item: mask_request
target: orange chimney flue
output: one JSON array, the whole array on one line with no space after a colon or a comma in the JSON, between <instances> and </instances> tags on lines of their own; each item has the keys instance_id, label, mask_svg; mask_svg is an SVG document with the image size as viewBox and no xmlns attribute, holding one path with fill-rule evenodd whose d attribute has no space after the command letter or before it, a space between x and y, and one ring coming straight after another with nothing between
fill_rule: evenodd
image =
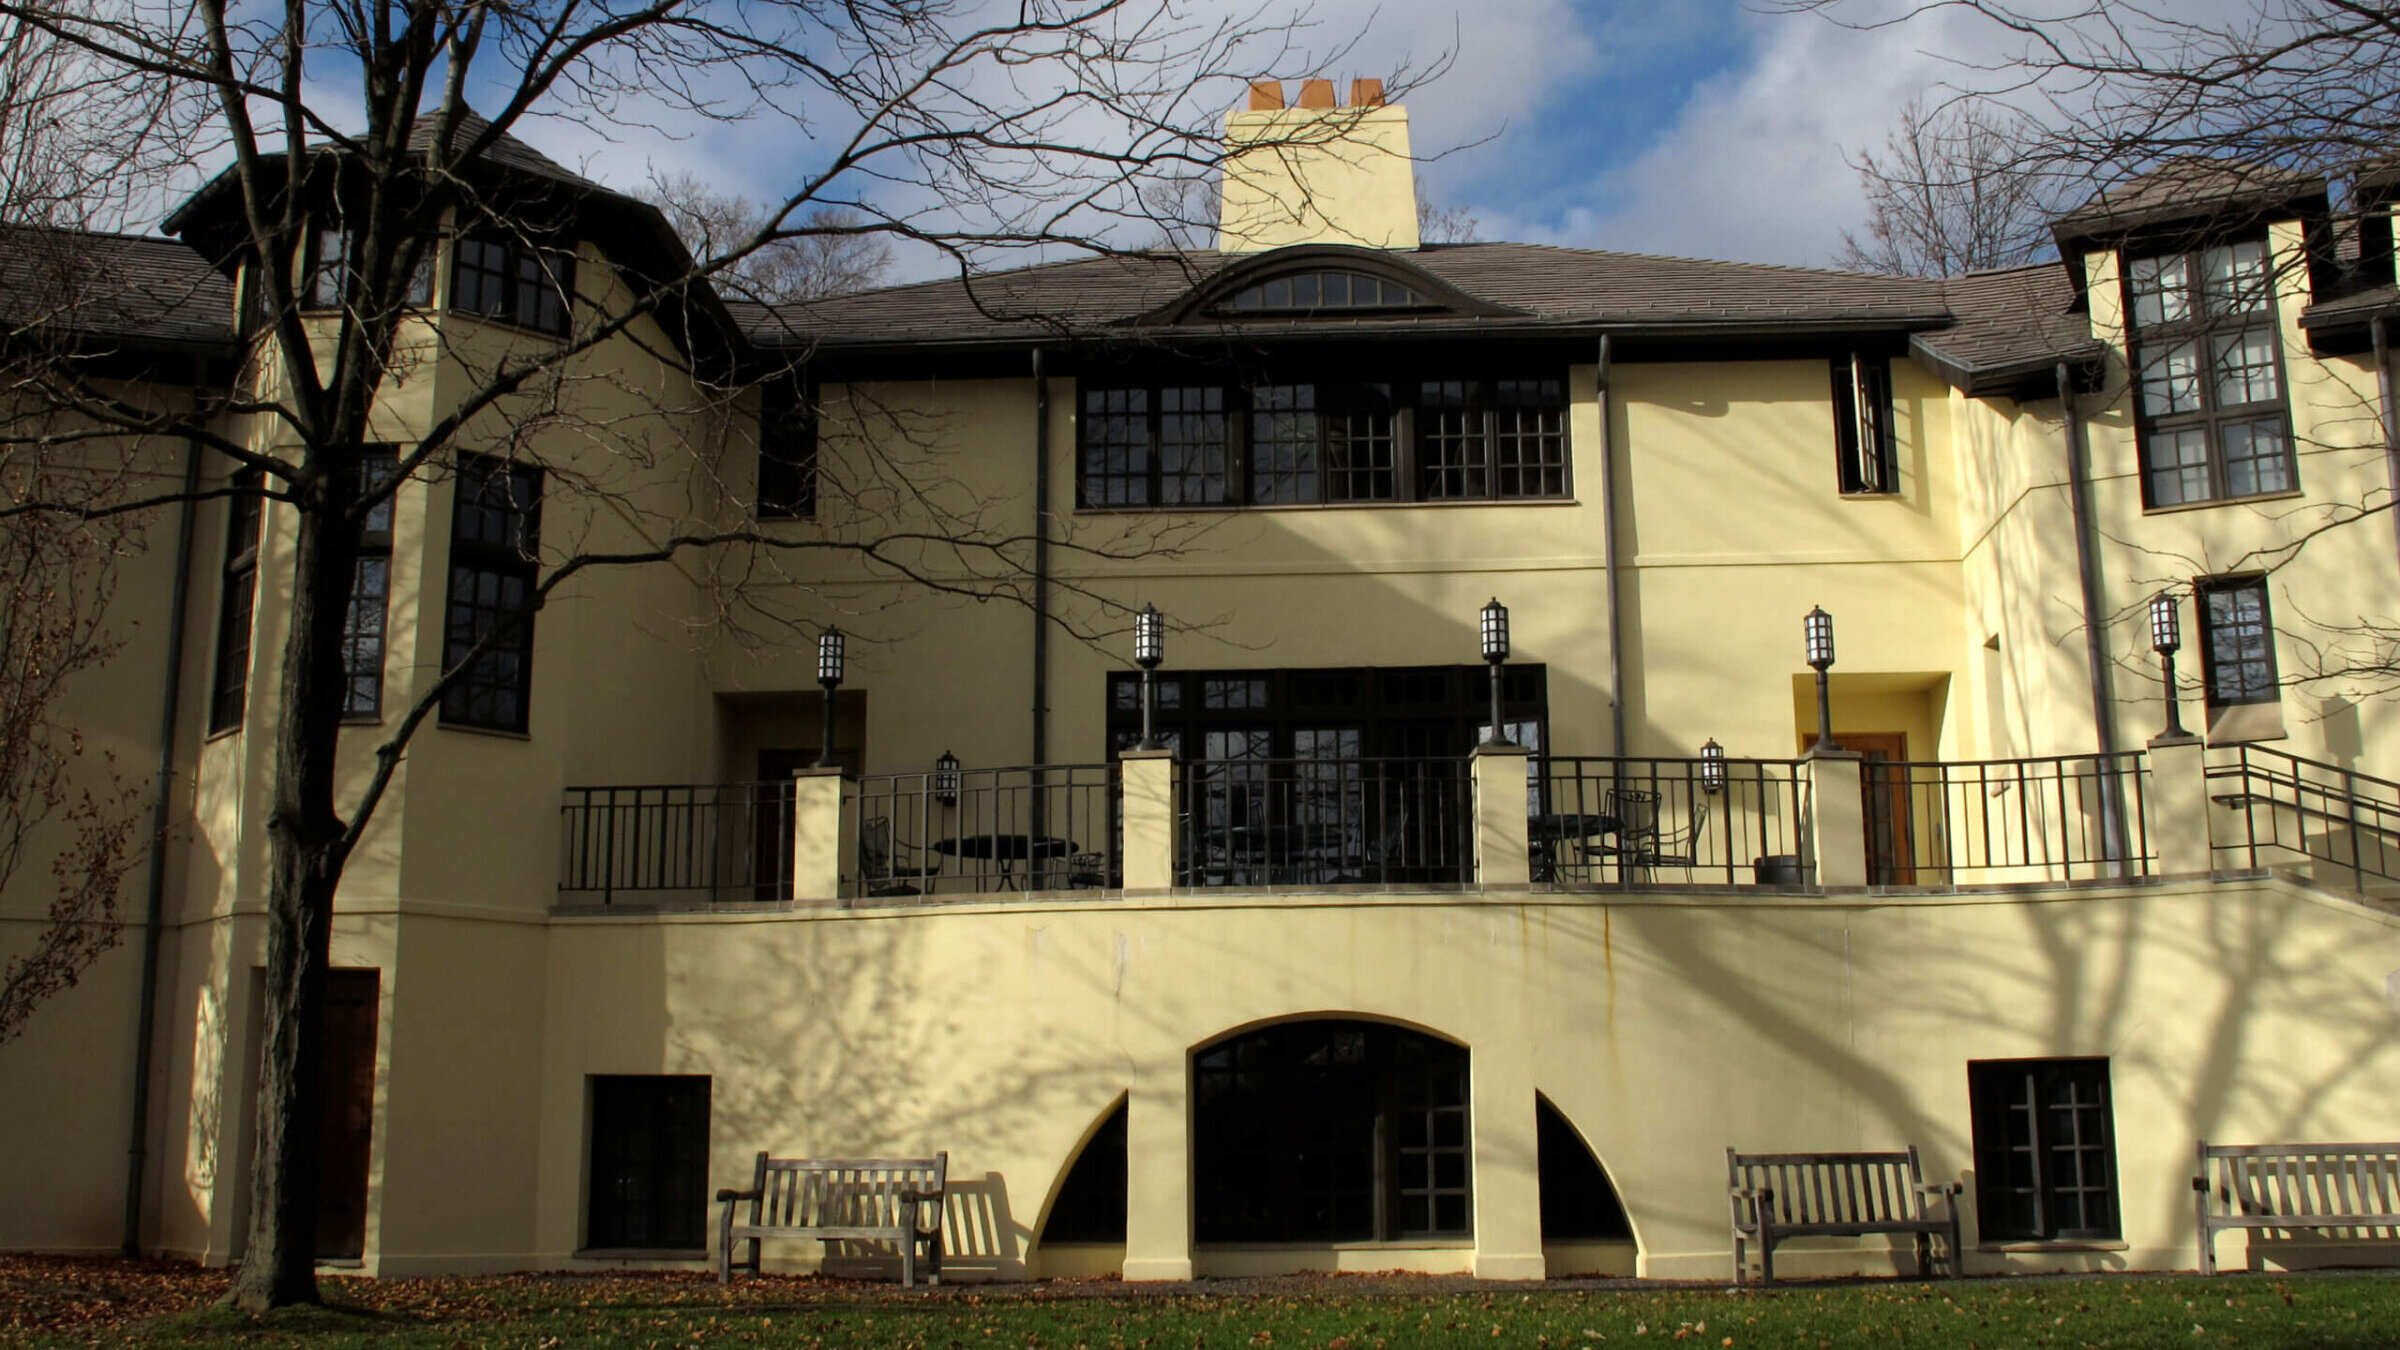
<instances>
[{"instance_id":1,"label":"orange chimney flue","mask_svg":"<svg viewBox=\"0 0 2400 1350\"><path fill-rule=\"evenodd\" d=\"M1384 103L1383 81L1378 78L1356 78L1352 80L1349 106L1356 108L1380 106Z\"/></svg>"},{"instance_id":2,"label":"orange chimney flue","mask_svg":"<svg viewBox=\"0 0 2400 1350\"><path fill-rule=\"evenodd\" d=\"M1304 109L1330 109L1336 106L1333 82L1329 79L1313 78L1303 81L1297 106Z\"/></svg>"},{"instance_id":3,"label":"orange chimney flue","mask_svg":"<svg viewBox=\"0 0 2400 1350\"><path fill-rule=\"evenodd\" d=\"M1281 80L1259 80L1251 82L1249 97L1249 111L1275 111L1285 107Z\"/></svg>"}]
</instances>

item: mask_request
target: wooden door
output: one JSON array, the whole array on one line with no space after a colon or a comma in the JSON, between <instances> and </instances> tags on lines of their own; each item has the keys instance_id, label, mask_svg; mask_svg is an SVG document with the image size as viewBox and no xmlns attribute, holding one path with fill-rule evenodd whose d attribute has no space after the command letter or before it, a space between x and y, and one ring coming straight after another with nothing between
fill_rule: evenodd
<instances>
[{"instance_id":1,"label":"wooden door","mask_svg":"<svg viewBox=\"0 0 2400 1350\"><path fill-rule=\"evenodd\" d=\"M368 1204L379 993L378 970L332 970L326 975L324 1031L320 1063L316 1253L319 1260L356 1260L362 1257Z\"/></svg>"},{"instance_id":2,"label":"wooden door","mask_svg":"<svg viewBox=\"0 0 2400 1350\"><path fill-rule=\"evenodd\" d=\"M1907 885L1915 882L1909 787L1905 765L1908 759L1905 733L1846 732L1836 730L1836 739L1841 748L1860 754L1868 884ZM1813 747L1817 739L1814 733L1804 733L1804 747Z\"/></svg>"}]
</instances>

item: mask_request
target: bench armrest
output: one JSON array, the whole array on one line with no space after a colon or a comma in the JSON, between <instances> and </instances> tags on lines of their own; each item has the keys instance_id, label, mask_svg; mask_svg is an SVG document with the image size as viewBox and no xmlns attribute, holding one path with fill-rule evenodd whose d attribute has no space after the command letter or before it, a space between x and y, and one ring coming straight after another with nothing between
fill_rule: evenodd
<instances>
[{"instance_id":1,"label":"bench armrest","mask_svg":"<svg viewBox=\"0 0 2400 1350\"><path fill-rule=\"evenodd\" d=\"M897 1193L900 1199L917 1202L940 1202L944 1197L944 1191L930 1191L902 1190Z\"/></svg>"},{"instance_id":2,"label":"bench armrest","mask_svg":"<svg viewBox=\"0 0 2400 1350\"><path fill-rule=\"evenodd\" d=\"M1915 1183L1914 1190L1921 1195L1937 1195L1947 1198L1954 1198L1963 1192L1963 1183L1953 1181L1944 1183Z\"/></svg>"},{"instance_id":3,"label":"bench armrest","mask_svg":"<svg viewBox=\"0 0 2400 1350\"><path fill-rule=\"evenodd\" d=\"M2194 1191L2205 1194L2209 1189L2209 1184L2206 1176L2192 1176L2191 1181L2191 1186Z\"/></svg>"},{"instance_id":4,"label":"bench armrest","mask_svg":"<svg viewBox=\"0 0 2400 1350\"><path fill-rule=\"evenodd\" d=\"M753 1189L743 1189L721 1188L716 1192L715 1201L727 1203L743 1200L754 1200L760 1198L760 1193Z\"/></svg>"}]
</instances>

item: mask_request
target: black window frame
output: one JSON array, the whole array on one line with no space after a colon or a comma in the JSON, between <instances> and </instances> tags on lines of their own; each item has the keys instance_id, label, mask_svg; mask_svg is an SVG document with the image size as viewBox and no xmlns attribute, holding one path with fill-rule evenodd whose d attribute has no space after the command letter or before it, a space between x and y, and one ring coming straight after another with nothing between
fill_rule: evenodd
<instances>
[{"instance_id":1,"label":"black window frame","mask_svg":"<svg viewBox=\"0 0 2400 1350\"><path fill-rule=\"evenodd\" d=\"M566 336L572 331L577 255L572 242L539 243L516 236L488 231L470 231L453 239L449 309L550 336Z\"/></svg>"},{"instance_id":2,"label":"black window frame","mask_svg":"<svg viewBox=\"0 0 2400 1350\"><path fill-rule=\"evenodd\" d=\"M708 1245L708 1184L713 1085L710 1075L594 1075L588 1075L584 1250L705 1251Z\"/></svg>"},{"instance_id":3,"label":"black window frame","mask_svg":"<svg viewBox=\"0 0 2400 1350\"><path fill-rule=\"evenodd\" d=\"M345 677L343 717L348 721L373 722L381 718L388 631L395 496L391 489L398 470L399 450L396 445L375 444L362 447L356 467L355 495L381 491L386 495L361 518L352 586L345 613L342 643Z\"/></svg>"},{"instance_id":4,"label":"black window frame","mask_svg":"<svg viewBox=\"0 0 2400 1350\"><path fill-rule=\"evenodd\" d=\"M2275 631L2267 577L2263 573L2198 579L2194 587L2205 702L2209 708L2281 702L2279 665L2275 649ZM2230 625L2237 641L2254 626L2264 657L2220 651ZM2218 614L2220 597L2238 606L2246 596L2255 596L2257 607L2255 621L2233 615L2230 624ZM2227 667L2239 669L2239 683L2229 687L2226 678ZM2263 679L2251 671L2248 667L2263 667Z\"/></svg>"},{"instance_id":5,"label":"black window frame","mask_svg":"<svg viewBox=\"0 0 2400 1350\"><path fill-rule=\"evenodd\" d=\"M1898 453L1895 425L1892 363L1887 359L1854 352L1831 360L1838 491L1844 497L1891 497L1899 494Z\"/></svg>"},{"instance_id":6,"label":"black window frame","mask_svg":"<svg viewBox=\"0 0 2400 1350\"><path fill-rule=\"evenodd\" d=\"M213 735L239 730L245 721L247 688L254 627L257 571L264 538L265 497L259 472L246 467L234 473L229 482L225 547L221 572L220 597L208 730Z\"/></svg>"},{"instance_id":7,"label":"black window frame","mask_svg":"<svg viewBox=\"0 0 2400 1350\"><path fill-rule=\"evenodd\" d=\"M812 390L793 381L774 381L761 386L757 446L758 457L753 508L756 519L814 519L817 507L818 448L815 403Z\"/></svg>"},{"instance_id":8,"label":"black window frame","mask_svg":"<svg viewBox=\"0 0 2400 1350\"><path fill-rule=\"evenodd\" d=\"M444 626L443 671L454 671L476 643L505 624L511 631L487 645L444 693L439 721L447 726L524 734L529 728L535 615L530 601L539 575L539 539L543 470L514 461L461 453L456 471ZM511 594L522 596L523 604L512 608L507 599ZM509 484L495 499L494 483Z\"/></svg>"},{"instance_id":9,"label":"black window frame","mask_svg":"<svg viewBox=\"0 0 2400 1350\"><path fill-rule=\"evenodd\" d=\"M2052 1242L2113 1241L2122 1238L2123 1219L2114 1136L2110 1061L2103 1056L1970 1061L1967 1066L1976 1171L1978 1235L1983 1242Z\"/></svg>"},{"instance_id":10,"label":"black window frame","mask_svg":"<svg viewBox=\"0 0 2400 1350\"><path fill-rule=\"evenodd\" d=\"M345 302L344 269L354 234L340 222L319 222L311 225L305 241L304 262L297 293L299 307L303 313L339 312ZM410 286L401 299L404 305L421 308L432 306L436 246L429 241L410 277Z\"/></svg>"},{"instance_id":11,"label":"black window frame","mask_svg":"<svg viewBox=\"0 0 2400 1350\"><path fill-rule=\"evenodd\" d=\"M1468 1047L1389 1023L1326 1017L1276 1024L1225 1038L1195 1052L1192 1059L1194 1235L1202 1247L1272 1243L1398 1243L1469 1240L1474 1236L1471 1053Z\"/></svg>"},{"instance_id":12,"label":"black window frame","mask_svg":"<svg viewBox=\"0 0 2400 1350\"><path fill-rule=\"evenodd\" d=\"M1213 304L1212 312L1237 317L1390 312L1441 308L1415 285L1390 276L1350 267L1316 267L1275 274L1249 284ZM1358 282L1370 283L1371 296L1362 292Z\"/></svg>"},{"instance_id":13,"label":"black window frame","mask_svg":"<svg viewBox=\"0 0 2400 1350\"><path fill-rule=\"evenodd\" d=\"M2276 264L2271 241L2263 236L2243 236L2199 245L2127 249L2119 281L2131 372L2130 396L2134 413L2142 499L2147 512L2291 495L2301 490L2291 413L2289 375L2281 330ZM2227 339L2262 337L2275 390L2272 397L2229 403L2221 400L2220 347ZM2257 307L2217 309L2232 288L2212 280L2211 259L2246 247L2259 250L2255 281L2259 294ZM2173 400L2176 376L2163 362L2170 353L2189 346L2197 363L2191 374L2194 407L2154 413L2149 390L2155 383ZM2182 317L2164 318L2166 287L2144 287L2140 274L2153 265L2181 265L2185 276ZM2270 425L2282 448L2272 459L2254 453L2229 459L2230 436L2238 430L2254 437ZM2146 323L2140 316L2153 292L2163 317ZM2184 479L2196 470L2203 482L2198 493L2187 493ZM2257 486L2271 467L2281 481L2272 486ZM2254 483L2250 490L2236 490L2236 479L2247 473ZM2172 452L2176 459L2162 466L2154 457Z\"/></svg>"},{"instance_id":14,"label":"black window frame","mask_svg":"<svg viewBox=\"0 0 2400 1350\"><path fill-rule=\"evenodd\" d=\"M1380 506L1436 502L1571 501L1574 493L1571 403L1565 374L1381 379L1291 378L1272 372L1244 381L1187 377L1088 381L1078 392L1077 489L1079 509L1202 510L1263 507ZM1208 439L1172 434L1197 419L1223 437L1211 454ZM1432 452L1439 441L1465 448L1455 461ZM1450 415L1461 423L1456 431L1439 430Z\"/></svg>"}]
</instances>

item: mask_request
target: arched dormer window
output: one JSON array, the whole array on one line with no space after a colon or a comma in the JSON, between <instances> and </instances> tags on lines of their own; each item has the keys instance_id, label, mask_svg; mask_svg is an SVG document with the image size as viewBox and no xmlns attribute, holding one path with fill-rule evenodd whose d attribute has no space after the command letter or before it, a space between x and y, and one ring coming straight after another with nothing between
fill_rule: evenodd
<instances>
[{"instance_id":1,"label":"arched dormer window","mask_svg":"<svg viewBox=\"0 0 2400 1350\"><path fill-rule=\"evenodd\" d=\"M1273 313L1412 308L1427 307L1431 302L1401 281L1346 269L1325 269L1277 276L1236 292L1218 307L1237 313Z\"/></svg>"}]
</instances>

